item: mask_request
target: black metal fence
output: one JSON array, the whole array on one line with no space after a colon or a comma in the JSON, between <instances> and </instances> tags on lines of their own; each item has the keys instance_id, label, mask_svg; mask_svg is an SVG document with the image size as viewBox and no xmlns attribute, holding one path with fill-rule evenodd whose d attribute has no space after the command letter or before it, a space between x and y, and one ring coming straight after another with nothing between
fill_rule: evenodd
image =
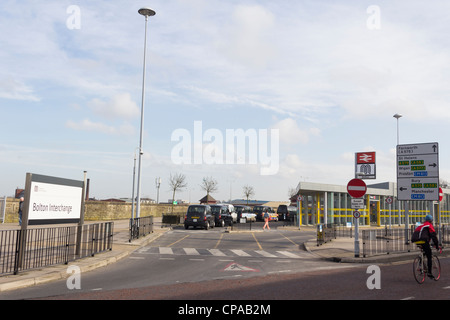
<instances>
[{"instance_id":1,"label":"black metal fence","mask_svg":"<svg viewBox=\"0 0 450 320\"><path fill-rule=\"evenodd\" d=\"M135 239L137 239L153 232L153 227L154 223L153 216L150 216L146 217L134 218L130 219L130 236L129 240L130 242Z\"/></svg>"},{"instance_id":2,"label":"black metal fence","mask_svg":"<svg viewBox=\"0 0 450 320\"><path fill-rule=\"evenodd\" d=\"M21 271L59 264L66 264L74 260L94 255L108 250L112 250L113 238L113 222L104 222L106 223L88 224L84 225L80 228L76 226L31 229L25 230L4 230L0 231L0 275L15 273L16 274Z\"/></svg>"}]
</instances>

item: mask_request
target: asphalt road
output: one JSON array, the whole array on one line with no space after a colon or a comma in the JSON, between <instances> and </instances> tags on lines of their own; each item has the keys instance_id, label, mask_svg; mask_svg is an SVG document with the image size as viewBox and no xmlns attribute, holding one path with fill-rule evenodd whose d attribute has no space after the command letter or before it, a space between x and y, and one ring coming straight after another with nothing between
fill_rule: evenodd
<instances>
[{"instance_id":1,"label":"asphalt road","mask_svg":"<svg viewBox=\"0 0 450 320\"><path fill-rule=\"evenodd\" d=\"M419 286L412 277L411 263L380 266L379 281L380 289L368 289L367 282L371 274L367 272L368 265L354 264L342 264L324 261L302 250L302 243L314 236L313 232L280 230L273 228L268 232L225 233L219 227L209 230L191 230L177 229L169 232L147 246L140 249L127 258L107 267L79 275L80 288L69 289L65 280L35 287L2 293L1 299L163 299L183 301L187 299L214 300L246 300L263 301L267 300L332 299L450 299L450 277L446 276L446 270L450 270L450 259L442 259L443 277L437 282L429 280Z\"/></svg>"}]
</instances>

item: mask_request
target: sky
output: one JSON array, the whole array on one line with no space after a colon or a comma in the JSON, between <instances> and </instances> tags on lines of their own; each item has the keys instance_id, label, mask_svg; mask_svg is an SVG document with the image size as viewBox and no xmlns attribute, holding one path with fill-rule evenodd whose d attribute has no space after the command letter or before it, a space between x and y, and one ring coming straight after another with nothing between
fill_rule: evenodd
<instances>
[{"instance_id":1,"label":"sky","mask_svg":"<svg viewBox=\"0 0 450 320\"><path fill-rule=\"evenodd\" d=\"M195 202L206 194L200 185L204 177L211 177L218 181L218 191L211 195L219 200L243 198L243 186L254 186L254 199L284 201L288 199L288 191L302 181L343 185L354 178L355 152L376 151L377 178L366 183L396 182L397 123L400 144L439 142L440 178L450 180L448 127L450 123L450 15L450 1L354 1L178 0L112 1L72 0L1 0L0 5L0 157L0 195L12 196L16 187L23 188L27 172L82 181L85 170L90 181L90 196L98 199L132 197L134 156L139 149L143 70L145 18L137 13L140 7L151 7L157 14L148 20L146 82L145 89L141 196L156 199L155 178L161 177L160 201L170 200L169 176L181 173L186 176L187 188L175 198ZM240 154L231 136L243 132L248 138ZM392 116L397 113L404 115L398 121Z\"/></svg>"}]
</instances>

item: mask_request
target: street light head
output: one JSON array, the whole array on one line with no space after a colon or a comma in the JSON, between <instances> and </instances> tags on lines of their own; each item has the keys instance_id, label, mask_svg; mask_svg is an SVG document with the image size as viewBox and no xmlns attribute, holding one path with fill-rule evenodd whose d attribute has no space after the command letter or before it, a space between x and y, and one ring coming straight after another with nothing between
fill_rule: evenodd
<instances>
[{"instance_id":1,"label":"street light head","mask_svg":"<svg viewBox=\"0 0 450 320\"><path fill-rule=\"evenodd\" d=\"M403 116L400 114L395 114L393 117L397 119L401 118Z\"/></svg>"},{"instance_id":2,"label":"street light head","mask_svg":"<svg viewBox=\"0 0 450 320\"><path fill-rule=\"evenodd\" d=\"M140 14L147 17L148 16L153 16L157 13L155 11L150 8L146 7L139 9L138 12Z\"/></svg>"}]
</instances>

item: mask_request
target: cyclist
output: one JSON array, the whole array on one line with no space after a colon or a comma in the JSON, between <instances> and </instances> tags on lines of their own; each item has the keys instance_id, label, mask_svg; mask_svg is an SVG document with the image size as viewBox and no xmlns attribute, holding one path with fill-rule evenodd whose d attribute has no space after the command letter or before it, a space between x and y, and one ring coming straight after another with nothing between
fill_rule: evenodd
<instances>
[{"instance_id":1,"label":"cyclist","mask_svg":"<svg viewBox=\"0 0 450 320\"><path fill-rule=\"evenodd\" d=\"M427 267L428 277L433 278L432 272L432 252L431 247L429 241L432 240L437 250L441 250L438 241L435 230L433 224L433 219L432 215L427 215L423 224L416 228L415 233L418 233L418 241L425 241L422 247L427 258Z\"/></svg>"}]
</instances>

